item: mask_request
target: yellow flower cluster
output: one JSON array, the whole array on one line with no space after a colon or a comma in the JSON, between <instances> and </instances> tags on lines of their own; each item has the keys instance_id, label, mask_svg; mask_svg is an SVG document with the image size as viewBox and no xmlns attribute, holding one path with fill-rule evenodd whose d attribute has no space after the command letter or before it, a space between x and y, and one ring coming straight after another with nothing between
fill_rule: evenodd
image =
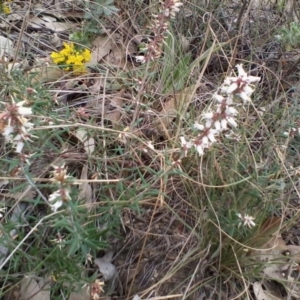
<instances>
[{"instance_id":1,"label":"yellow flower cluster","mask_svg":"<svg viewBox=\"0 0 300 300\"><path fill-rule=\"evenodd\" d=\"M91 57L91 53L89 49L79 50L77 50L73 42L69 44L64 42L63 44L64 48L59 52L52 52L50 56L55 64L60 65L65 65L65 70L69 71L71 70L76 74L85 72L85 68L84 63L90 61Z\"/></svg>"},{"instance_id":2,"label":"yellow flower cluster","mask_svg":"<svg viewBox=\"0 0 300 300\"><path fill-rule=\"evenodd\" d=\"M1 11L2 12L6 14L12 13L11 12L11 10L9 6L4 3L1 3L0 7L2 8L0 9ZM12 0L7 0L5 1L0 1L1 2L12 2Z\"/></svg>"}]
</instances>

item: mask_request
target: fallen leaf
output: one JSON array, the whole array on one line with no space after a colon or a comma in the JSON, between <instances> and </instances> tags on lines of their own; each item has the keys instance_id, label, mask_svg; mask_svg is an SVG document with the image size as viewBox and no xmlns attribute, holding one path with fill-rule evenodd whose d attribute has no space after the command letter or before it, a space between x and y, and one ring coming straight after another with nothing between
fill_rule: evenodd
<instances>
[{"instance_id":1,"label":"fallen leaf","mask_svg":"<svg viewBox=\"0 0 300 300\"><path fill-rule=\"evenodd\" d=\"M270 241L272 241L273 237L278 233L282 226L282 218L280 217L270 217L265 220L260 227L258 232L257 233L251 240L249 243L250 246L254 248L260 248Z\"/></svg>"},{"instance_id":2,"label":"fallen leaf","mask_svg":"<svg viewBox=\"0 0 300 300\"><path fill-rule=\"evenodd\" d=\"M288 248L281 236L272 236L261 248L261 250L253 251L251 255L256 258L257 258L261 261L265 261L265 262L277 259L279 258L283 258L282 252L283 252L289 249Z\"/></svg>"},{"instance_id":3,"label":"fallen leaf","mask_svg":"<svg viewBox=\"0 0 300 300\"><path fill-rule=\"evenodd\" d=\"M108 252L106 255L101 258L99 258L95 259L95 262L99 268L99 270L103 276L104 280L107 281L112 280L116 277L117 273L117 269L111 262L113 253L112 252Z\"/></svg>"},{"instance_id":4,"label":"fallen leaf","mask_svg":"<svg viewBox=\"0 0 300 300\"><path fill-rule=\"evenodd\" d=\"M90 294L90 289L88 285L86 285L82 287L82 288L75 292L72 292L69 297L68 300L89 300L91 299Z\"/></svg>"},{"instance_id":5,"label":"fallen leaf","mask_svg":"<svg viewBox=\"0 0 300 300\"><path fill-rule=\"evenodd\" d=\"M125 61L126 53L126 49L120 44L113 43L112 45L112 49L105 59L105 63L113 67L118 67L124 69L126 65L126 59Z\"/></svg>"},{"instance_id":6,"label":"fallen leaf","mask_svg":"<svg viewBox=\"0 0 300 300\"><path fill-rule=\"evenodd\" d=\"M114 106L116 108L112 111L108 112L107 111L104 117L105 119L110 121L114 124L118 124L120 120L122 115L120 109L123 103L123 98L124 90L122 90L120 91L114 95L113 96L110 102L110 105Z\"/></svg>"},{"instance_id":7,"label":"fallen leaf","mask_svg":"<svg viewBox=\"0 0 300 300\"><path fill-rule=\"evenodd\" d=\"M70 29L75 26L75 24L70 22L58 22L56 18L54 17L44 15L39 17L35 16L30 19L28 23L28 26L33 28L36 29L49 29L55 32L62 32Z\"/></svg>"},{"instance_id":8,"label":"fallen leaf","mask_svg":"<svg viewBox=\"0 0 300 300\"><path fill-rule=\"evenodd\" d=\"M294 245L287 245L286 248L288 252L289 250L290 254L290 255L296 263L300 263L300 246Z\"/></svg>"},{"instance_id":9,"label":"fallen leaf","mask_svg":"<svg viewBox=\"0 0 300 300\"><path fill-rule=\"evenodd\" d=\"M106 80L104 76L99 75L95 80L94 78L94 83L88 87L88 90L93 94L99 95L101 89L105 86L105 82Z\"/></svg>"},{"instance_id":10,"label":"fallen leaf","mask_svg":"<svg viewBox=\"0 0 300 300\"><path fill-rule=\"evenodd\" d=\"M112 38L108 37L109 36L103 37L99 36L93 41L92 46L91 61L86 65L94 65L98 64L98 62L109 54L113 46L113 42Z\"/></svg>"},{"instance_id":11,"label":"fallen leaf","mask_svg":"<svg viewBox=\"0 0 300 300\"><path fill-rule=\"evenodd\" d=\"M275 299L279 300L283 300L284 299L280 299L274 296L267 291L263 289L263 286L261 282L255 282L253 285L253 291L255 295L257 300L275 300Z\"/></svg>"},{"instance_id":12,"label":"fallen leaf","mask_svg":"<svg viewBox=\"0 0 300 300\"><path fill-rule=\"evenodd\" d=\"M92 203L93 195L92 189L91 185L87 182L82 182L79 186L79 191L78 199L83 199L85 204ZM89 165L85 164L82 170L80 179L84 179L84 180L88 179L88 166Z\"/></svg>"},{"instance_id":13,"label":"fallen leaf","mask_svg":"<svg viewBox=\"0 0 300 300\"><path fill-rule=\"evenodd\" d=\"M21 294L22 300L50 300L50 287L49 283L45 283L44 279L40 278L38 281L32 276L25 276L22 281L21 284Z\"/></svg>"},{"instance_id":14,"label":"fallen leaf","mask_svg":"<svg viewBox=\"0 0 300 300\"><path fill-rule=\"evenodd\" d=\"M3 36L0 36L0 58L1 58L6 55L13 57L14 55L14 49L13 44L11 40Z\"/></svg>"},{"instance_id":15,"label":"fallen leaf","mask_svg":"<svg viewBox=\"0 0 300 300\"><path fill-rule=\"evenodd\" d=\"M17 285L16 285L9 289L9 291L5 293L4 298L4 300L16 300L20 299L21 287L18 283Z\"/></svg>"},{"instance_id":16,"label":"fallen leaf","mask_svg":"<svg viewBox=\"0 0 300 300\"><path fill-rule=\"evenodd\" d=\"M44 83L56 81L63 77L64 76L64 72L57 66L44 64L44 65L33 68L27 73L31 78L31 83L35 83L37 82Z\"/></svg>"},{"instance_id":17,"label":"fallen leaf","mask_svg":"<svg viewBox=\"0 0 300 300\"><path fill-rule=\"evenodd\" d=\"M191 94L194 90L194 86L191 86L186 88L180 92L172 96L164 103L157 121L157 126L166 133L167 133L167 129L176 116L177 114L181 109L190 99Z\"/></svg>"},{"instance_id":18,"label":"fallen leaf","mask_svg":"<svg viewBox=\"0 0 300 300\"><path fill-rule=\"evenodd\" d=\"M95 149L95 141L93 137L89 137L88 134L86 130L82 128L79 128L74 134L78 140L82 143L87 154L89 155L93 154L93 153Z\"/></svg>"}]
</instances>

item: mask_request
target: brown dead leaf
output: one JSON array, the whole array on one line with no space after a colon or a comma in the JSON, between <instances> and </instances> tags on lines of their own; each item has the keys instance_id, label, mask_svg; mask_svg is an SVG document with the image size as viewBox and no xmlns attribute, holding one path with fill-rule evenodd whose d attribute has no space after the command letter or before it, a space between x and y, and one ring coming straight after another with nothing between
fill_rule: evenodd
<instances>
[{"instance_id":1,"label":"brown dead leaf","mask_svg":"<svg viewBox=\"0 0 300 300\"><path fill-rule=\"evenodd\" d=\"M112 38L107 36L103 37L102 36L98 36L93 42L92 44L92 48L91 59L88 65L95 65L97 64L110 53L113 47L113 42Z\"/></svg>"},{"instance_id":2,"label":"brown dead leaf","mask_svg":"<svg viewBox=\"0 0 300 300\"><path fill-rule=\"evenodd\" d=\"M45 15L41 16L33 16L28 22L27 26L31 27L35 29L50 29L51 31L58 32L62 32L70 29L74 27L75 25L74 23L68 22L58 22L56 18L48 15Z\"/></svg>"},{"instance_id":3,"label":"brown dead leaf","mask_svg":"<svg viewBox=\"0 0 300 300\"><path fill-rule=\"evenodd\" d=\"M92 155L95 149L95 140L93 137L89 137L87 131L85 130L86 129L80 128L74 133L71 134L76 137L83 145L85 150L88 155Z\"/></svg>"},{"instance_id":4,"label":"brown dead leaf","mask_svg":"<svg viewBox=\"0 0 300 300\"><path fill-rule=\"evenodd\" d=\"M80 192L78 198L80 199L84 199L84 203L89 204L87 203L92 203L93 195L92 189L91 185L87 182L82 182L79 186L79 190ZM80 179L88 180L88 166L86 163L83 167Z\"/></svg>"},{"instance_id":5,"label":"brown dead leaf","mask_svg":"<svg viewBox=\"0 0 300 300\"><path fill-rule=\"evenodd\" d=\"M124 89L113 95L113 96L109 104L115 107L115 109L109 112L106 112L105 116L104 117L105 119L110 121L114 124L118 124L120 120L122 115L120 109L121 105L122 106L124 98L123 97L124 91L125 91Z\"/></svg>"},{"instance_id":6,"label":"brown dead leaf","mask_svg":"<svg viewBox=\"0 0 300 300\"><path fill-rule=\"evenodd\" d=\"M288 275L286 278L285 273L286 275L285 271L289 269L290 265L291 264L283 264L277 263L279 264L272 263L274 264L269 264L263 271L267 279L270 279L275 281L282 285L285 289L286 291L289 295L298 299L300 298L300 289L299 284L296 279Z\"/></svg>"},{"instance_id":7,"label":"brown dead leaf","mask_svg":"<svg viewBox=\"0 0 300 300\"><path fill-rule=\"evenodd\" d=\"M105 59L105 63L111 66L116 67L123 69L126 67L126 58L125 60L126 54L126 50L123 45L117 44L113 44L112 50L107 56Z\"/></svg>"},{"instance_id":8,"label":"brown dead leaf","mask_svg":"<svg viewBox=\"0 0 300 300\"><path fill-rule=\"evenodd\" d=\"M32 276L25 276L22 281L21 284L21 294L22 300L50 300L50 285L49 283L45 283L45 280L41 278L37 280Z\"/></svg>"},{"instance_id":9,"label":"brown dead leaf","mask_svg":"<svg viewBox=\"0 0 300 300\"><path fill-rule=\"evenodd\" d=\"M88 285L84 285L79 291L73 292L70 295L68 299L69 300L89 300L91 299L90 294L90 289Z\"/></svg>"},{"instance_id":10,"label":"brown dead leaf","mask_svg":"<svg viewBox=\"0 0 300 300\"><path fill-rule=\"evenodd\" d=\"M253 238L250 243L254 248L260 248L267 244L270 240L271 242L276 233L278 233L281 228L282 224L282 218L280 217L270 217L265 220L262 224L258 232Z\"/></svg>"},{"instance_id":11,"label":"brown dead leaf","mask_svg":"<svg viewBox=\"0 0 300 300\"><path fill-rule=\"evenodd\" d=\"M20 299L21 287L18 283L17 285L13 286L4 296L4 300L18 300Z\"/></svg>"},{"instance_id":12,"label":"brown dead leaf","mask_svg":"<svg viewBox=\"0 0 300 300\"><path fill-rule=\"evenodd\" d=\"M106 80L104 76L99 75L98 77L94 79L94 83L88 87L88 90L93 94L99 95L101 89L105 86L105 82Z\"/></svg>"},{"instance_id":13,"label":"brown dead leaf","mask_svg":"<svg viewBox=\"0 0 300 300\"><path fill-rule=\"evenodd\" d=\"M167 129L176 116L178 112L184 105L186 103L190 100L191 94L192 93L194 89L194 85L186 88L180 92L172 96L164 103L161 111L157 121L157 126L166 133L167 133Z\"/></svg>"},{"instance_id":14,"label":"brown dead leaf","mask_svg":"<svg viewBox=\"0 0 300 300\"><path fill-rule=\"evenodd\" d=\"M290 256L292 256L294 262L295 261L296 263L300 263L300 246L294 245L287 245L286 247L288 252L290 253Z\"/></svg>"},{"instance_id":15,"label":"brown dead leaf","mask_svg":"<svg viewBox=\"0 0 300 300\"><path fill-rule=\"evenodd\" d=\"M114 280L116 277L118 273L117 268L111 262L113 256L113 252L108 252L108 253L103 256L103 257L95 259L95 263L99 268L100 273L102 273L104 280L107 281Z\"/></svg>"},{"instance_id":16,"label":"brown dead leaf","mask_svg":"<svg viewBox=\"0 0 300 300\"><path fill-rule=\"evenodd\" d=\"M253 285L253 291L255 295L257 300L283 300L282 298L278 298L271 293L271 291L263 289L263 287L262 282L255 282Z\"/></svg>"},{"instance_id":17,"label":"brown dead leaf","mask_svg":"<svg viewBox=\"0 0 300 300\"><path fill-rule=\"evenodd\" d=\"M279 258L283 258L282 252L283 254L283 252L288 250L288 248L281 236L275 237L277 236L272 236L261 248L261 250L256 251L252 252L252 256L259 259L261 261L270 261L275 260Z\"/></svg>"},{"instance_id":18,"label":"brown dead leaf","mask_svg":"<svg viewBox=\"0 0 300 300\"><path fill-rule=\"evenodd\" d=\"M64 73L58 66L52 65L43 64L42 66L39 66L31 69L28 73L29 77L31 77L31 82L34 83L41 82L39 83L44 83L56 81L63 77Z\"/></svg>"}]
</instances>

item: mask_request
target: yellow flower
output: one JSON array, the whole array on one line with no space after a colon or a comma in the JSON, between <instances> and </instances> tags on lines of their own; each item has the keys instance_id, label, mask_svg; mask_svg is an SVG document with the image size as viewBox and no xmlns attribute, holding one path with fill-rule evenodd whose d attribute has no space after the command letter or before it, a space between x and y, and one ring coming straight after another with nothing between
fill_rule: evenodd
<instances>
[{"instance_id":1,"label":"yellow flower","mask_svg":"<svg viewBox=\"0 0 300 300\"><path fill-rule=\"evenodd\" d=\"M77 73L82 73L86 71L84 64L86 62L90 61L91 57L91 53L89 49L80 50L76 49L74 43L68 43L64 42L63 45L64 48L61 51L57 52L52 52L50 56L55 64L60 64L64 63L68 65L65 68L66 71L73 70L74 73L79 74Z\"/></svg>"},{"instance_id":2,"label":"yellow flower","mask_svg":"<svg viewBox=\"0 0 300 300\"><path fill-rule=\"evenodd\" d=\"M70 55L66 62L68 64L83 64L83 57L80 55L72 55L71 57Z\"/></svg>"},{"instance_id":3,"label":"yellow flower","mask_svg":"<svg viewBox=\"0 0 300 300\"><path fill-rule=\"evenodd\" d=\"M82 55L84 59L85 63L86 62L90 61L91 57L91 51L88 49L84 49L86 50L82 51Z\"/></svg>"},{"instance_id":4,"label":"yellow flower","mask_svg":"<svg viewBox=\"0 0 300 300\"><path fill-rule=\"evenodd\" d=\"M5 5L1 5L2 11L6 14L12 13L11 12L11 10L9 6Z\"/></svg>"},{"instance_id":5,"label":"yellow flower","mask_svg":"<svg viewBox=\"0 0 300 300\"><path fill-rule=\"evenodd\" d=\"M50 56L55 64L57 64L61 63L65 61L66 57L60 53L54 52L52 52Z\"/></svg>"}]
</instances>

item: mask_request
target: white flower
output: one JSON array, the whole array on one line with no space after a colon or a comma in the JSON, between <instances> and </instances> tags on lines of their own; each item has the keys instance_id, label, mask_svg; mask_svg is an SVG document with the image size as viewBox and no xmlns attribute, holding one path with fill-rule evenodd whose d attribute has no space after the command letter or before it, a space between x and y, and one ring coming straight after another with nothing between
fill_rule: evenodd
<instances>
[{"instance_id":1,"label":"white flower","mask_svg":"<svg viewBox=\"0 0 300 300\"><path fill-rule=\"evenodd\" d=\"M194 128L201 131L205 129L205 126L201 124L197 123L195 123L194 126Z\"/></svg>"},{"instance_id":2,"label":"white flower","mask_svg":"<svg viewBox=\"0 0 300 300\"><path fill-rule=\"evenodd\" d=\"M228 123L226 119L222 119L221 122L221 128L224 130L228 129L227 128L227 123Z\"/></svg>"},{"instance_id":3,"label":"white flower","mask_svg":"<svg viewBox=\"0 0 300 300\"><path fill-rule=\"evenodd\" d=\"M141 55L137 56L135 56L136 62L145 63L146 61L145 56Z\"/></svg>"},{"instance_id":4,"label":"white flower","mask_svg":"<svg viewBox=\"0 0 300 300\"><path fill-rule=\"evenodd\" d=\"M200 157L201 156L204 154L204 147L203 149L202 145L194 145Z\"/></svg>"},{"instance_id":5,"label":"white flower","mask_svg":"<svg viewBox=\"0 0 300 300\"><path fill-rule=\"evenodd\" d=\"M48 201L50 202L50 206L53 211L56 212L63 204L64 203L63 198L66 197L66 193L69 198L69 192L65 189L60 189L62 190L58 190L53 193L49 195Z\"/></svg>"},{"instance_id":6,"label":"white flower","mask_svg":"<svg viewBox=\"0 0 300 300\"><path fill-rule=\"evenodd\" d=\"M32 113L32 109L28 107L25 107L17 105L18 107L18 113L23 116L27 115L31 115Z\"/></svg>"},{"instance_id":7,"label":"white flower","mask_svg":"<svg viewBox=\"0 0 300 300\"><path fill-rule=\"evenodd\" d=\"M239 224L239 228L243 222L243 226L248 226L250 228L256 226L255 222L254 221L255 218L246 214L243 215L239 213L237 213L238 218L242 221Z\"/></svg>"},{"instance_id":8,"label":"white flower","mask_svg":"<svg viewBox=\"0 0 300 300\"><path fill-rule=\"evenodd\" d=\"M228 117L227 120L229 124L233 127L237 127L237 123L233 117Z\"/></svg>"},{"instance_id":9,"label":"white flower","mask_svg":"<svg viewBox=\"0 0 300 300\"><path fill-rule=\"evenodd\" d=\"M183 148L185 155L186 157L188 152L188 151L192 146L193 145L192 142L188 141L186 141L185 137L181 136L180 139L182 149Z\"/></svg>"},{"instance_id":10,"label":"white flower","mask_svg":"<svg viewBox=\"0 0 300 300\"><path fill-rule=\"evenodd\" d=\"M148 147L152 150L155 150L154 146L152 141L147 141L146 143ZM146 149L145 148L145 150L146 150Z\"/></svg>"},{"instance_id":11,"label":"white flower","mask_svg":"<svg viewBox=\"0 0 300 300\"><path fill-rule=\"evenodd\" d=\"M246 93L244 92L242 92L238 94L241 99L245 102L250 102L251 100L250 96Z\"/></svg>"},{"instance_id":12,"label":"white flower","mask_svg":"<svg viewBox=\"0 0 300 300\"><path fill-rule=\"evenodd\" d=\"M238 84L236 82L232 82L228 87L226 92L227 94L231 94L238 89Z\"/></svg>"},{"instance_id":13,"label":"white flower","mask_svg":"<svg viewBox=\"0 0 300 300\"><path fill-rule=\"evenodd\" d=\"M252 76L248 76L244 69L243 68L242 64L239 64L236 66L238 70L238 76L247 82L247 83L251 83L260 81L260 77Z\"/></svg>"},{"instance_id":14,"label":"white flower","mask_svg":"<svg viewBox=\"0 0 300 300\"><path fill-rule=\"evenodd\" d=\"M203 136L202 138L201 145L204 146L205 146L209 144L209 140L208 136Z\"/></svg>"},{"instance_id":15,"label":"white flower","mask_svg":"<svg viewBox=\"0 0 300 300\"><path fill-rule=\"evenodd\" d=\"M213 112L208 112L204 114L204 118L208 120L213 118L214 115Z\"/></svg>"},{"instance_id":16,"label":"white flower","mask_svg":"<svg viewBox=\"0 0 300 300\"><path fill-rule=\"evenodd\" d=\"M207 134L207 136L210 142L212 143L216 142L215 135L218 133L217 130L213 129L210 129Z\"/></svg>"},{"instance_id":17,"label":"white flower","mask_svg":"<svg viewBox=\"0 0 300 300\"><path fill-rule=\"evenodd\" d=\"M225 110L225 114L228 116L235 116L238 112L234 107L228 106Z\"/></svg>"},{"instance_id":18,"label":"white flower","mask_svg":"<svg viewBox=\"0 0 300 300\"><path fill-rule=\"evenodd\" d=\"M185 137L182 136L180 137L181 145L183 148L191 148L192 147L192 143L188 141L186 141Z\"/></svg>"},{"instance_id":19,"label":"white flower","mask_svg":"<svg viewBox=\"0 0 300 300\"><path fill-rule=\"evenodd\" d=\"M220 121L216 120L218 121L215 121L214 126L215 124L215 128L217 131L221 131L221 125Z\"/></svg>"},{"instance_id":20,"label":"white flower","mask_svg":"<svg viewBox=\"0 0 300 300\"><path fill-rule=\"evenodd\" d=\"M217 102L222 103L225 99L226 98L218 94L215 94L214 97L217 101Z\"/></svg>"},{"instance_id":21,"label":"white flower","mask_svg":"<svg viewBox=\"0 0 300 300\"><path fill-rule=\"evenodd\" d=\"M9 138L8 137L12 132L14 132L14 127L10 125L8 125L6 126L5 127L3 131L2 134L5 138Z\"/></svg>"},{"instance_id":22,"label":"white flower","mask_svg":"<svg viewBox=\"0 0 300 300\"><path fill-rule=\"evenodd\" d=\"M24 146L24 142L22 141L18 141L15 145L16 151L15 149L16 153L22 153L23 148Z\"/></svg>"}]
</instances>

